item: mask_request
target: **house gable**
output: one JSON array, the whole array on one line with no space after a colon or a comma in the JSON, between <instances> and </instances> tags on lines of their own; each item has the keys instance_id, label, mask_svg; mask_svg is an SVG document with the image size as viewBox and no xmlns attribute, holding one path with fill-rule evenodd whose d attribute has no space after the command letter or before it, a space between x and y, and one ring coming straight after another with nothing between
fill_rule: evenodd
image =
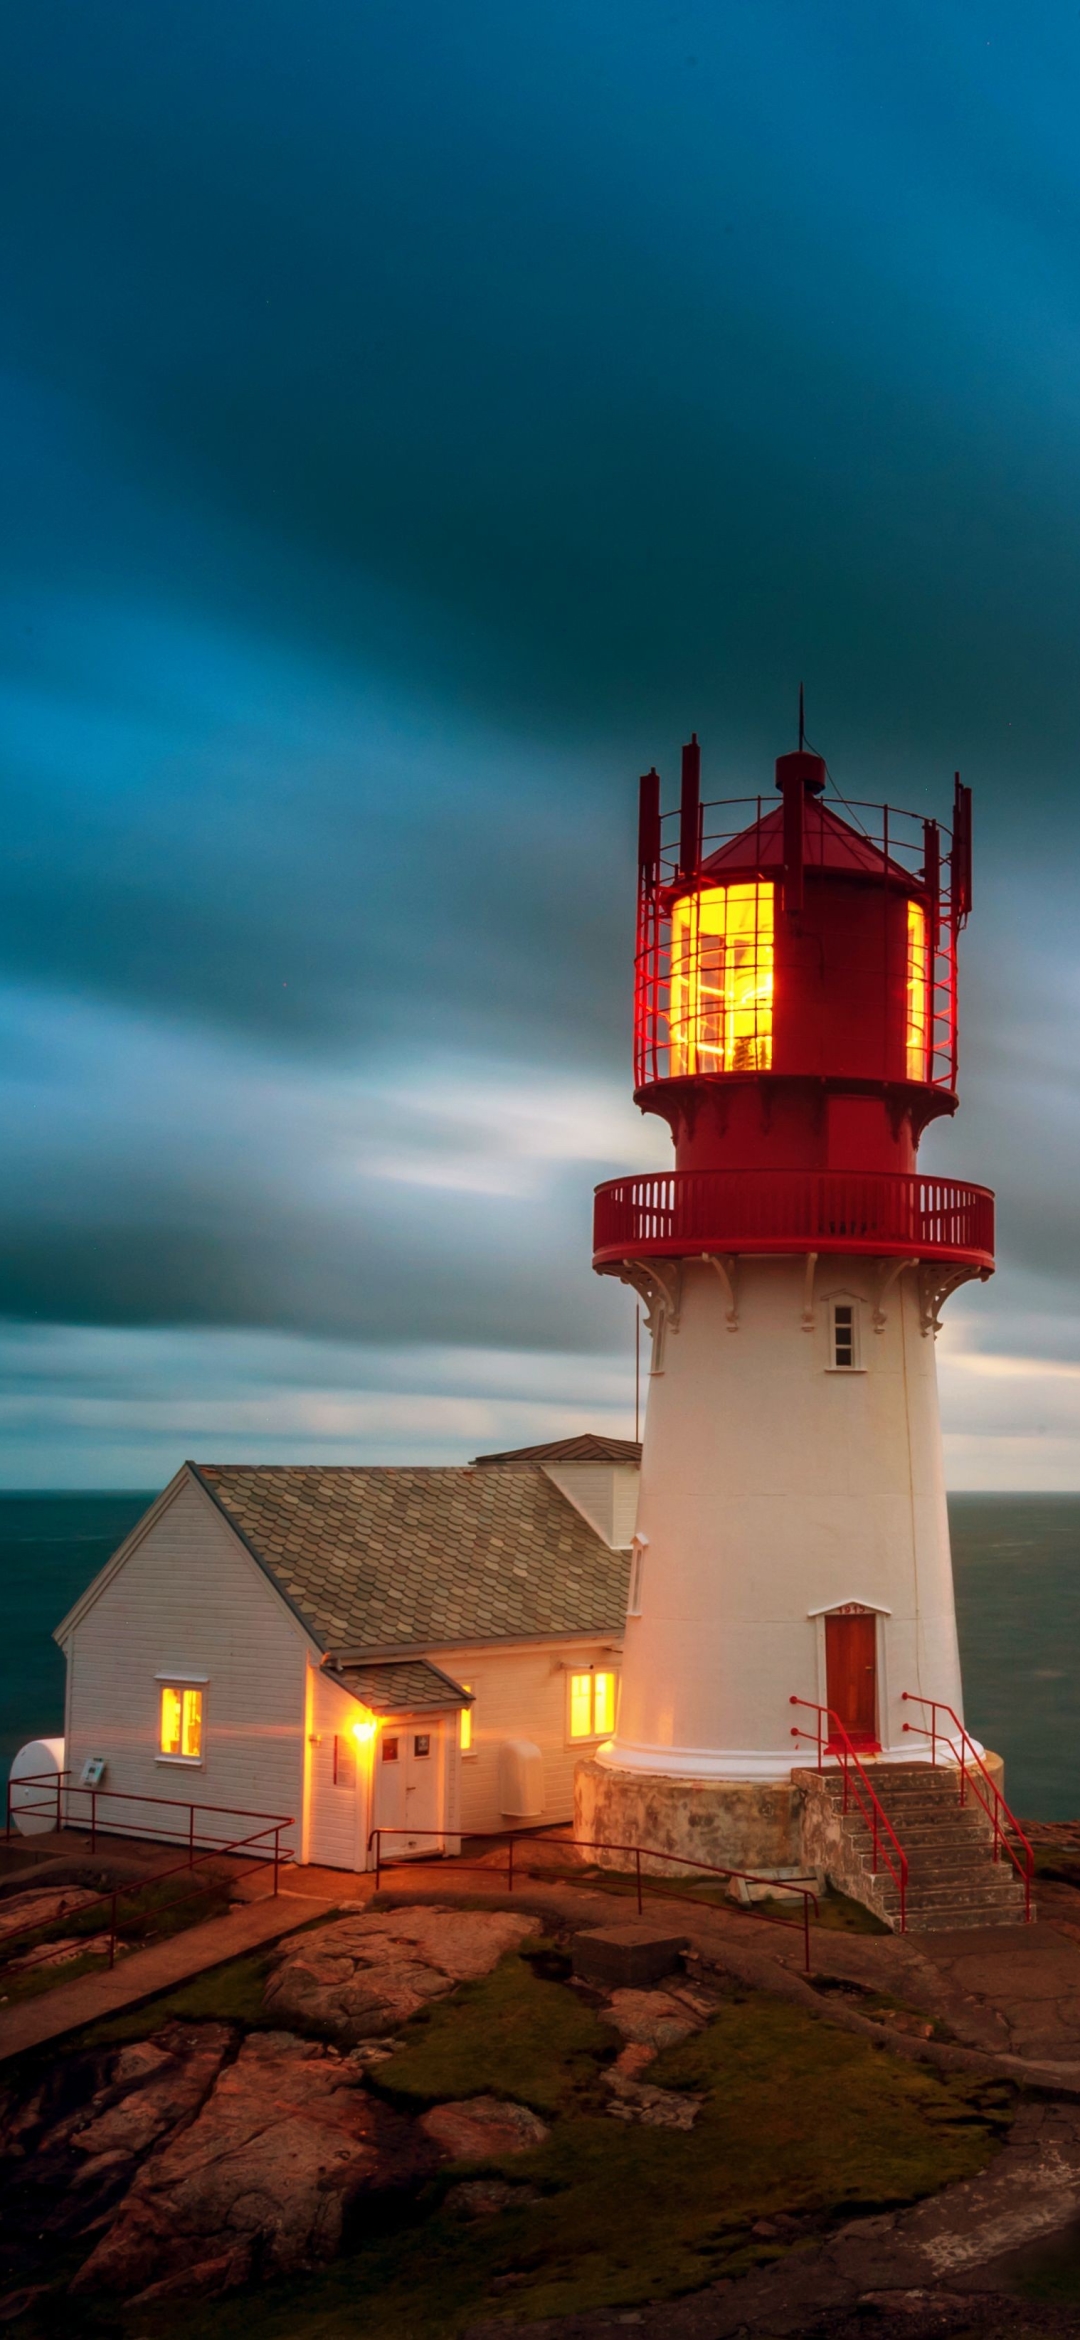
<instances>
[{"instance_id":1,"label":"house gable","mask_svg":"<svg viewBox=\"0 0 1080 2340\"><path fill-rule=\"evenodd\" d=\"M53 1639L64 1648L94 1606L133 1559L148 1537L153 1535L186 1489L196 1490L201 1501L213 1512L225 1532L250 1566L257 1570L260 1580L319 1656L324 1646L247 1539L227 1515L193 1463L185 1462L53 1631Z\"/></svg>"}]
</instances>

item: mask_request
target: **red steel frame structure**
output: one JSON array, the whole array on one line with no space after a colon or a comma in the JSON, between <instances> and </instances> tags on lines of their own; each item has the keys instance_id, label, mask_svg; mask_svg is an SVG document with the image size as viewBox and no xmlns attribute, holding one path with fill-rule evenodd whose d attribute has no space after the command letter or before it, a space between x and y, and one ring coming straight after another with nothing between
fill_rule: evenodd
<instances>
[{"instance_id":1,"label":"red steel frame structure","mask_svg":"<svg viewBox=\"0 0 1080 2340\"><path fill-rule=\"evenodd\" d=\"M879 861L882 907L899 891L916 891L927 909L929 936L929 1005L926 1084L950 1097L955 1096L958 1066L957 938L966 920L970 897L970 796L957 782L953 829L895 807L825 795L821 803L855 828ZM671 924L673 903L699 880L685 868L684 814L656 809L654 837L644 840L640 862L635 980L635 1087L640 1093L672 1078L671 993ZM760 796L702 802L698 810L697 872L712 854L741 840L746 848L745 870L757 865L763 879L776 876L763 853L754 854L755 837L763 842L772 807Z\"/></svg>"}]
</instances>

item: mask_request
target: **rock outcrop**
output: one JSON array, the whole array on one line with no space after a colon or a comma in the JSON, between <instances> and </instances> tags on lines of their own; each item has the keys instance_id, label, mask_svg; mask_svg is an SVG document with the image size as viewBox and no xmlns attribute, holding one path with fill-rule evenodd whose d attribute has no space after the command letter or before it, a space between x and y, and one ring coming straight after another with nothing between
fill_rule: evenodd
<instances>
[{"instance_id":1,"label":"rock outcrop","mask_svg":"<svg viewBox=\"0 0 1080 2340\"><path fill-rule=\"evenodd\" d=\"M143 2302L185 2293L216 2294L259 2276L282 2275L323 2266L339 2249L346 2215L362 2194L411 2186L436 2162L435 2149L414 2125L376 2100L337 2049L282 2032L249 2036L235 2061L224 2068L197 2118L145 2162L112 2224L74 2280L75 2295L110 2290Z\"/></svg>"},{"instance_id":2,"label":"rock outcrop","mask_svg":"<svg viewBox=\"0 0 1080 2340\"><path fill-rule=\"evenodd\" d=\"M550 2132L544 2122L526 2106L489 2096L438 2104L420 2116L418 2127L446 2155L454 2159L497 2158L530 2150L544 2142Z\"/></svg>"},{"instance_id":3,"label":"rock outcrop","mask_svg":"<svg viewBox=\"0 0 1080 2340\"><path fill-rule=\"evenodd\" d=\"M100 1893L68 1884L59 1886L34 1888L4 1897L0 1902L0 1951L7 1938L32 1927L50 1925L101 1899Z\"/></svg>"},{"instance_id":4,"label":"rock outcrop","mask_svg":"<svg viewBox=\"0 0 1080 2340\"><path fill-rule=\"evenodd\" d=\"M658 2050L677 2045L702 2027L704 2016L687 1996L670 1994L660 1990L638 1990L626 1989L613 1992L606 2007L599 2010L601 2020L612 2023L626 2041Z\"/></svg>"},{"instance_id":5,"label":"rock outcrop","mask_svg":"<svg viewBox=\"0 0 1080 2340\"><path fill-rule=\"evenodd\" d=\"M265 2008L274 2020L353 2046L366 2039L385 2037L428 2002L452 1990L458 1983L488 1974L504 1954L540 1931L540 1919L497 1911L473 1911L428 1906L374 1914L357 1913L292 1939L281 1949L265 1993Z\"/></svg>"}]
</instances>

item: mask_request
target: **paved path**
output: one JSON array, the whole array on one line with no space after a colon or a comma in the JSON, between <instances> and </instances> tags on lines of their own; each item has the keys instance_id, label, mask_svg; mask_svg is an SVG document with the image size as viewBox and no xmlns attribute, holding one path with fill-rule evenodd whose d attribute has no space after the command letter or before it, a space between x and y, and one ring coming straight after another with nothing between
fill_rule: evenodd
<instances>
[{"instance_id":1,"label":"paved path","mask_svg":"<svg viewBox=\"0 0 1080 2340\"><path fill-rule=\"evenodd\" d=\"M7 2009L0 2009L0 2062L130 2007L279 1937L334 1909L335 1902L283 1891L276 1898L266 1894L158 1943L119 1958L114 1968L82 1976Z\"/></svg>"}]
</instances>

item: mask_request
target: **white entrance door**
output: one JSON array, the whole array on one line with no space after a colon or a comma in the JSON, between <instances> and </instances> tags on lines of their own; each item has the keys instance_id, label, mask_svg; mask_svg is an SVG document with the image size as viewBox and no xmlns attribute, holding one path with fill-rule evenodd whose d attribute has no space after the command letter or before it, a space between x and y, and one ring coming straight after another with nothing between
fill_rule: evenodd
<instances>
[{"instance_id":1,"label":"white entrance door","mask_svg":"<svg viewBox=\"0 0 1080 2340\"><path fill-rule=\"evenodd\" d=\"M443 1751L441 1722L427 1720L422 1724L393 1722L383 1727L379 1742L376 1785L376 1823L383 1832L380 1842L382 1859L431 1856L444 1849L441 1835Z\"/></svg>"}]
</instances>

